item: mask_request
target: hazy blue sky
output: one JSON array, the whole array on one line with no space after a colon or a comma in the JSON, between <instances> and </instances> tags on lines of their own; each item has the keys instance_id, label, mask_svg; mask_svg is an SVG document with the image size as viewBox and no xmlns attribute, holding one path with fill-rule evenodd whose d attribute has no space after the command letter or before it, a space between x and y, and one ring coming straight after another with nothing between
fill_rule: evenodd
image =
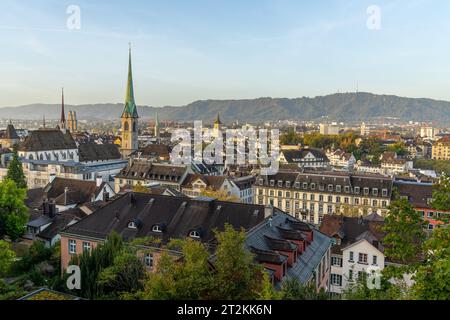
<instances>
[{"instance_id":1,"label":"hazy blue sky","mask_svg":"<svg viewBox=\"0 0 450 320\"><path fill-rule=\"evenodd\" d=\"M128 42L132 42L136 103L157 106L186 104L198 99L217 99L267 97L294 97L322 95L336 92L355 91L357 81L361 91L450 100L450 1L436 0L335 0L311 1L289 0L225 0L105 1L0 0L0 106L11 106L36 102L59 103L60 87L65 86L67 104L107 102L122 102L125 94ZM81 30L69 31L66 26L68 5L78 5L81 9ZM374 4L381 8L381 30L367 29L367 7Z\"/></svg>"}]
</instances>

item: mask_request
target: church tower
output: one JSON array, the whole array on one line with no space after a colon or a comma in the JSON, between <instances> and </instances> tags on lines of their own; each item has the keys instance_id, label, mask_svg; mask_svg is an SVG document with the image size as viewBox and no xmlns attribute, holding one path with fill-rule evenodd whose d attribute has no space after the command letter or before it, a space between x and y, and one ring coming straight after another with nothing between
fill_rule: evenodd
<instances>
[{"instance_id":1,"label":"church tower","mask_svg":"<svg viewBox=\"0 0 450 320\"><path fill-rule=\"evenodd\" d=\"M62 88L62 99L61 110L60 125L60 129L64 131L66 130L66 121L64 107L64 88Z\"/></svg>"},{"instance_id":2,"label":"church tower","mask_svg":"<svg viewBox=\"0 0 450 320\"><path fill-rule=\"evenodd\" d=\"M221 130L222 123L220 119L219 113L218 112L217 117L214 123L214 130Z\"/></svg>"},{"instance_id":3,"label":"church tower","mask_svg":"<svg viewBox=\"0 0 450 320\"><path fill-rule=\"evenodd\" d=\"M134 94L132 74L131 53L131 46L129 52L129 57L128 76L126 93L125 104L123 112L121 116L121 152L123 157L125 158L138 149L138 118L137 108L135 103Z\"/></svg>"},{"instance_id":4,"label":"church tower","mask_svg":"<svg viewBox=\"0 0 450 320\"><path fill-rule=\"evenodd\" d=\"M160 139L160 127L158 113L156 113L155 123L154 130L154 135L157 141L158 143Z\"/></svg>"}]
</instances>

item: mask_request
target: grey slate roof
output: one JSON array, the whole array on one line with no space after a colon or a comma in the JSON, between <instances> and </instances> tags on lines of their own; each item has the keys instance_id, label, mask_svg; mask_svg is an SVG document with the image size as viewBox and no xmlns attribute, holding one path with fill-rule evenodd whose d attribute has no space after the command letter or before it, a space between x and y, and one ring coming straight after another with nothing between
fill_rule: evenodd
<instances>
[{"instance_id":1,"label":"grey slate roof","mask_svg":"<svg viewBox=\"0 0 450 320\"><path fill-rule=\"evenodd\" d=\"M57 129L39 129L41 130L31 131L30 133L25 139L18 147L18 151L29 151L27 152L38 151L62 150L69 149L77 149L76 144L72 137L69 133L64 133Z\"/></svg>"},{"instance_id":2,"label":"grey slate roof","mask_svg":"<svg viewBox=\"0 0 450 320\"><path fill-rule=\"evenodd\" d=\"M283 239L283 235L280 229L294 230L290 221L300 224L304 224L308 228L313 231L313 241L307 245L306 251L299 255L297 261L292 267L288 267L287 275L275 286L281 287L282 282L291 277L298 278L300 282L304 284L308 282L313 274L313 272L318 266L323 257L332 245L332 239L314 228L275 208L274 213L271 220L267 219L251 230L247 233L247 237L245 243L247 247L255 252L254 248L261 250L271 251L271 243L267 241L267 237L278 239Z\"/></svg>"},{"instance_id":3,"label":"grey slate roof","mask_svg":"<svg viewBox=\"0 0 450 320\"><path fill-rule=\"evenodd\" d=\"M79 148L79 158L80 162L95 161L101 161L121 159L121 155L118 146L114 144L103 144L89 143L79 144L78 150Z\"/></svg>"},{"instance_id":4,"label":"grey slate roof","mask_svg":"<svg viewBox=\"0 0 450 320\"><path fill-rule=\"evenodd\" d=\"M105 239L111 232L115 231L123 236L127 240L151 236L161 239L163 244L173 238L186 238L192 230L200 231L202 243L214 240L214 229L223 230L226 223L230 223L233 227L248 230L264 220L264 206L220 201L202 201L189 198L151 194L133 193L129 192L118 197L79 222L65 229L64 233L101 239ZM155 225L162 227L163 233L158 233L151 231ZM136 230L127 226L133 221L137 226Z\"/></svg>"}]
</instances>

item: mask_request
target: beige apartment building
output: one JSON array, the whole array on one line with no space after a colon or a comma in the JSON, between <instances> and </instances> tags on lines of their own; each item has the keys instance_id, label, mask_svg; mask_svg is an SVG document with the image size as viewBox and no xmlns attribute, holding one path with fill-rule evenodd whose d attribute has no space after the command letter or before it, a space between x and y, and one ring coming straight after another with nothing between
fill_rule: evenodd
<instances>
[{"instance_id":1,"label":"beige apartment building","mask_svg":"<svg viewBox=\"0 0 450 320\"><path fill-rule=\"evenodd\" d=\"M306 172L280 171L275 176L258 176L254 188L254 203L261 205L272 205L301 220L316 224L321 224L324 215L341 214L352 216L368 215L374 212L384 216L387 212L392 193L393 179L378 175L351 174L343 172Z\"/></svg>"}]
</instances>

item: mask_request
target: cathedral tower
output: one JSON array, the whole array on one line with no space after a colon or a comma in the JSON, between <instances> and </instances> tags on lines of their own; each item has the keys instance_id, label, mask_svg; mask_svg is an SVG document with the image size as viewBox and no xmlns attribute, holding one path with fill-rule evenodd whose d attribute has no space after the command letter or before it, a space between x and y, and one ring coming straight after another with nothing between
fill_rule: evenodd
<instances>
[{"instance_id":1,"label":"cathedral tower","mask_svg":"<svg viewBox=\"0 0 450 320\"><path fill-rule=\"evenodd\" d=\"M123 157L125 158L138 149L138 118L137 108L135 103L134 94L132 74L131 53L131 47L129 50L129 57L128 76L126 93L125 104L123 112L121 116L121 152Z\"/></svg>"}]
</instances>

